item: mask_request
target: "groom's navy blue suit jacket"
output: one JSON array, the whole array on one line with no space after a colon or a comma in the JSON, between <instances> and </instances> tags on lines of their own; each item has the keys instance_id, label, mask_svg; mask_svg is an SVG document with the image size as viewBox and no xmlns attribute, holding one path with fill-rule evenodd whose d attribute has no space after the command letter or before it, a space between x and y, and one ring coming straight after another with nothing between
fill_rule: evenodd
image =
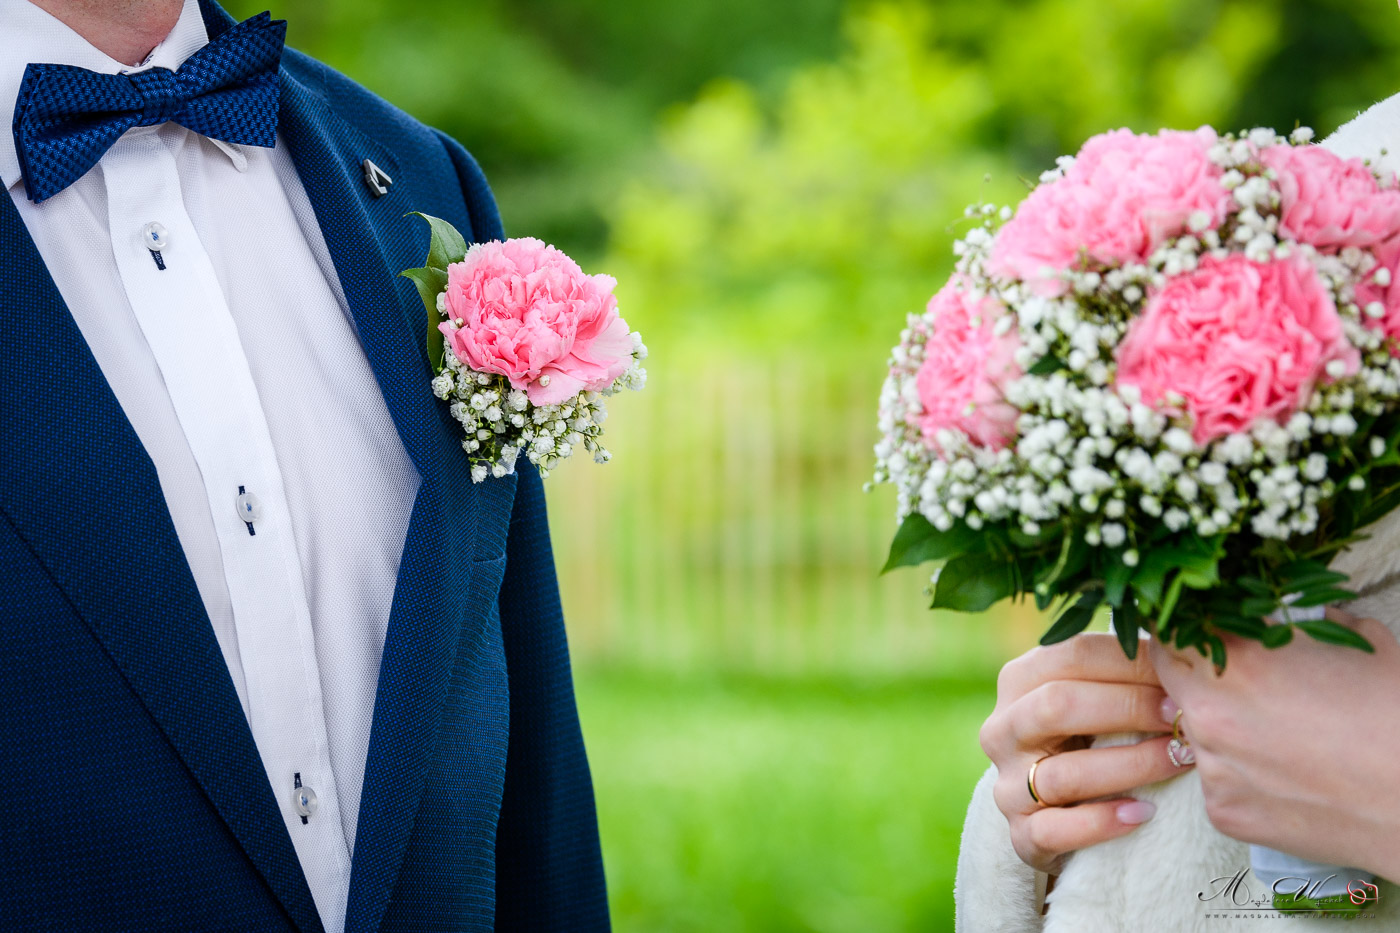
<instances>
[{"instance_id":1,"label":"groom's navy blue suit jacket","mask_svg":"<svg viewBox=\"0 0 1400 933\"><path fill-rule=\"evenodd\" d=\"M0 701L0 930L203 931L320 931L320 921L222 655L169 516L155 470L67 309L10 199L0 195ZM346 933L376 931L605 930L608 922L593 796L576 711L540 480L534 471L472 485L457 426L427 388L422 302L398 270L421 264L427 229L409 211L443 216L473 240L501 237L499 217L482 174L465 150L310 58L289 50L283 57L280 128L316 212L369 361L421 483L399 571L379 678L350 886ZM394 179L387 196L375 199L360 178L367 157ZM211 37L233 22L210 0L201 0Z\"/></svg>"}]
</instances>

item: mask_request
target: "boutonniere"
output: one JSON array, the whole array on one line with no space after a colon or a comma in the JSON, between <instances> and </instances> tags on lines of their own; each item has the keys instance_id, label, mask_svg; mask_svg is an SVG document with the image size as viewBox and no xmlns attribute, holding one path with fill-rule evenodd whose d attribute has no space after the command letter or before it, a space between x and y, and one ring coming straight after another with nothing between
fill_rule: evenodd
<instances>
[{"instance_id":1,"label":"boutonniere","mask_svg":"<svg viewBox=\"0 0 1400 933\"><path fill-rule=\"evenodd\" d=\"M474 483L510 474L523 454L544 476L581 447L602 464L612 457L600 441L607 415L604 400L623 388L638 390L645 385L647 350L638 332L631 332L618 312L612 276L586 274L567 254L532 237L467 245L460 233L445 220L417 213L428 222L432 233L426 265L402 272L416 284L428 315L426 339L433 394L449 404L451 414L465 429L462 445L472 461L471 477Z\"/></svg>"}]
</instances>

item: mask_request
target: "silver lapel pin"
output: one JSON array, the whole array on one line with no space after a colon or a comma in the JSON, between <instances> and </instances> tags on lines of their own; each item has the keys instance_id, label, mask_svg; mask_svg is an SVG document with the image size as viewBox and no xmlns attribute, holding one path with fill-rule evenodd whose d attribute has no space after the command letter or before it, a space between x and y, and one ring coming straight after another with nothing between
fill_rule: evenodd
<instances>
[{"instance_id":1,"label":"silver lapel pin","mask_svg":"<svg viewBox=\"0 0 1400 933\"><path fill-rule=\"evenodd\" d=\"M393 182L392 178L370 160L366 158L363 162L363 176L365 183L375 197L379 198L387 194Z\"/></svg>"}]
</instances>

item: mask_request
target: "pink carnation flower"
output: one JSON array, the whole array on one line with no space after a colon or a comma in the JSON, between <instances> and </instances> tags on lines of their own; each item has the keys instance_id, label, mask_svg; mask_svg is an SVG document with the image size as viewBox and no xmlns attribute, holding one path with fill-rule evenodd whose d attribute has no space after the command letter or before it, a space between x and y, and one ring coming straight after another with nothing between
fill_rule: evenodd
<instances>
[{"instance_id":1,"label":"pink carnation flower","mask_svg":"<svg viewBox=\"0 0 1400 933\"><path fill-rule=\"evenodd\" d=\"M1331 297L1310 266L1298 258L1259 264L1235 254L1224 259L1205 258L1196 272L1174 278L1150 298L1142 316L1133 322L1119 350L1118 383L1138 386L1148 404L1162 405L1170 392L1185 399L1185 409L1193 419L1195 441L1203 445L1226 434L1248 430L1258 418L1271 418L1281 423L1304 406L1314 385L1325 377L1328 362L1342 360L1349 375L1359 370L1359 353L1345 340L1342 323Z\"/></svg>"},{"instance_id":2,"label":"pink carnation flower","mask_svg":"<svg viewBox=\"0 0 1400 933\"><path fill-rule=\"evenodd\" d=\"M461 262L449 266L445 302L449 321L439 326L460 363L475 371L506 376L513 388L524 390L534 405L557 405L585 390L603 390L626 371L632 362L632 344L628 327L618 313L613 293L616 281L607 275L586 275L569 256L537 239L527 238L476 244Z\"/></svg>"},{"instance_id":3,"label":"pink carnation flower","mask_svg":"<svg viewBox=\"0 0 1400 933\"><path fill-rule=\"evenodd\" d=\"M1381 188L1368 166L1360 158L1344 159L1319 146L1278 146L1264 148L1260 154L1261 161L1277 173L1277 181L1282 198L1280 230L1288 237L1324 249L1352 246L1369 247L1400 233L1400 191Z\"/></svg>"},{"instance_id":4,"label":"pink carnation flower","mask_svg":"<svg viewBox=\"0 0 1400 933\"><path fill-rule=\"evenodd\" d=\"M994 298L976 296L951 282L938 292L927 305L932 329L924 349L925 357L916 376L916 385L922 408L920 427L927 443L937 447L935 438L940 428L964 432L973 442L992 449L1002 449L1014 436L1018 410L1004 400L1003 386L1021 374L1013 359L1019 342L1014 329L999 337L994 333L995 322L1006 312Z\"/></svg>"},{"instance_id":5,"label":"pink carnation flower","mask_svg":"<svg viewBox=\"0 0 1400 933\"><path fill-rule=\"evenodd\" d=\"M1400 356L1400 237L1395 237L1373 248L1373 253L1378 261L1376 268L1355 288L1355 301L1363 310L1363 319L1369 327L1380 330L1392 340L1391 355ZM1389 274L1390 282L1384 286L1378 285L1374 280L1376 273L1383 268ZM1367 308L1378 302L1383 310L1380 318L1372 317Z\"/></svg>"},{"instance_id":6,"label":"pink carnation flower","mask_svg":"<svg viewBox=\"0 0 1400 933\"><path fill-rule=\"evenodd\" d=\"M1039 186L1020 206L1014 218L998 232L987 267L994 275L1034 282L1043 293L1060 293L1064 285L1044 273L1047 267L1055 272L1084 265L1113 266L1145 260L1163 241L1186 233L1190 216L1203 211L1215 227L1225 218L1230 196L1220 183L1220 171L1207 154L1218 138L1212 129L1204 128L1194 132L1165 131L1156 135L1136 135L1125 129L1090 138L1062 179Z\"/></svg>"}]
</instances>

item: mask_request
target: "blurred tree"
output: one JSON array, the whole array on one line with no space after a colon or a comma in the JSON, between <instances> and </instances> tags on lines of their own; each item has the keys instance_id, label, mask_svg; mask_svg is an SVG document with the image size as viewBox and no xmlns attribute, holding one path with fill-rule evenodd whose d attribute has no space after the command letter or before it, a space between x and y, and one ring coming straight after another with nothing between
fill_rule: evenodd
<instances>
[{"instance_id":1,"label":"blurred tree","mask_svg":"<svg viewBox=\"0 0 1400 933\"><path fill-rule=\"evenodd\" d=\"M353 76L416 115L462 139L481 160L499 195L511 232L538 234L587 257L601 251L620 190L653 167L653 126L663 110L700 95L696 108L710 109L723 88L704 88L717 79L743 88L765 129L797 91L783 91L789 73L837 55L843 38L879 56L847 21L871 20L864 3L844 0L662 0L642 5L625 0L465 0L335 0L280 0L273 12L290 20L290 42ZM946 139L940 160L964 146L1004 155L1027 172L1110 125L1188 125L1201 122L1292 124L1298 118L1326 130L1392 89L1400 23L1389 4L1317 0L934 0L910 1L914 15L892 28L918 30L908 37L975 84L986 103L979 118ZM263 9L260 0L228 0L229 11L241 18ZM675 159L675 120L662 147ZM848 53L845 68L861 67ZM889 123L891 135L909 131Z\"/></svg>"},{"instance_id":2,"label":"blurred tree","mask_svg":"<svg viewBox=\"0 0 1400 933\"><path fill-rule=\"evenodd\" d=\"M598 254L606 236L602 216L624 180L644 166L656 115L666 105L689 98L716 75L730 75L761 86L800 61L833 53L842 0L718 0L638 4L623 0L579 4L565 0L419 0L409 4L394 0L277 0L272 13L289 21L289 42L355 78L409 112L461 139L482 163L502 205L508 232L541 236L578 255ZM227 0L226 8L239 19L265 9L264 0Z\"/></svg>"},{"instance_id":3,"label":"blurred tree","mask_svg":"<svg viewBox=\"0 0 1400 933\"><path fill-rule=\"evenodd\" d=\"M630 305L658 318L645 326L689 335L715 331L767 354L777 345L805 342L841 355L871 341L888 346L901 312L916 310L946 275L963 204L985 198L1011 204L1025 192L1024 181L1093 134L1119 125L1135 128L1311 124L1323 132L1396 88L1394 55L1400 24L1394 10L1303 0L1179 0L943 0L937 3L907 1L854 6L846 22L846 48L836 61L799 68L770 106L749 85L722 78L669 117L661 136L662 162L652 175L630 182L613 213L613 268Z\"/></svg>"}]
</instances>

